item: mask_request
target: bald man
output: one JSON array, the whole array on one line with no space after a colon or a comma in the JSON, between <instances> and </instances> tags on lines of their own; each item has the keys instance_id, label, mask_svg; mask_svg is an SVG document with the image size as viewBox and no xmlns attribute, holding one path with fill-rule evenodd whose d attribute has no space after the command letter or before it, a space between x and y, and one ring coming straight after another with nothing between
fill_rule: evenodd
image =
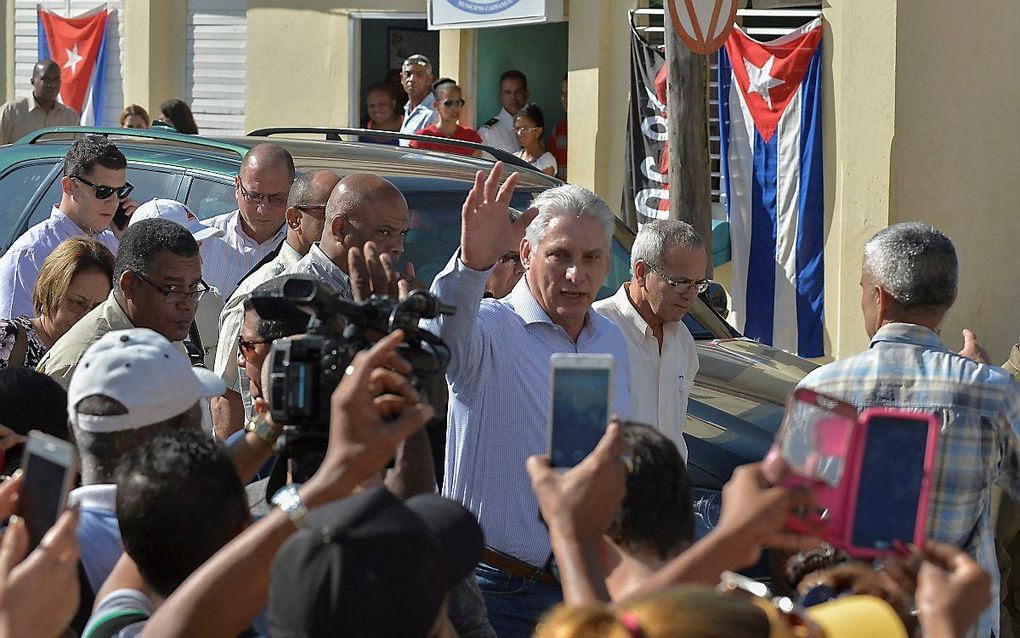
<instances>
[{"instance_id":1,"label":"bald man","mask_svg":"<svg viewBox=\"0 0 1020 638\"><path fill-rule=\"evenodd\" d=\"M256 269L243 280L225 304L219 319L219 339L214 370L224 381L228 389L226 393L211 402L213 423L217 436L224 440L239 429L252 415L252 400L248 393L248 382L238 364L238 338L244 318L244 301L257 286L279 275L300 260L323 235L328 198L341 178L333 171L321 169L303 174L296 179L291 187L285 214L287 235L277 254Z\"/></svg>"},{"instance_id":2,"label":"bald man","mask_svg":"<svg viewBox=\"0 0 1020 638\"><path fill-rule=\"evenodd\" d=\"M203 264L203 277L206 283L219 289L224 298L229 298L238 286L242 278L282 243L287 231L285 221L289 192L295 176L295 166L290 153L280 146L272 143L262 143L252 147L244 156L239 175L235 177L235 195L239 209L210 219L204 223L225 231L222 238L203 242L201 249Z\"/></svg>"},{"instance_id":3,"label":"bald man","mask_svg":"<svg viewBox=\"0 0 1020 638\"><path fill-rule=\"evenodd\" d=\"M409 212L405 198L392 183L375 175L364 173L353 173L339 181L329 198L326 209L325 224L320 242L312 246L307 255L285 272L313 274L343 299L353 300L347 257L352 248L362 249L366 242L373 241L382 255L389 255L395 266L404 251L404 239L409 229Z\"/></svg>"},{"instance_id":4,"label":"bald man","mask_svg":"<svg viewBox=\"0 0 1020 638\"><path fill-rule=\"evenodd\" d=\"M28 97L8 102L0 106L0 145L12 143L32 132L46 127L63 126L78 126L80 120L78 112L57 101L61 85L60 67L53 60L42 60L34 66L31 82L33 90Z\"/></svg>"}]
</instances>

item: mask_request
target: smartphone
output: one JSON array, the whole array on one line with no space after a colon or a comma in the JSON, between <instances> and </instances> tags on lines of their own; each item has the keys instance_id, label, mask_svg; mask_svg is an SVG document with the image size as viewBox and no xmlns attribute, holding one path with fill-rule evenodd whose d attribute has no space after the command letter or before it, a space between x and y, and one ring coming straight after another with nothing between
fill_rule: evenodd
<instances>
[{"instance_id":1,"label":"smartphone","mask_svg":"<svg viewBox=\"0 0 1020 638\"><path fill-rule=\"evenodd\" d=\"M18 515L24 518L30 536L31 548L38 546L46 532L52 527L65 507L68 495L73 485L77 472L75 449L72 444L52 436L34 430L29 433L22 457L23 478L17 503Z\"/></svg>"},{"instance_id":2,"label":"smartphone","mask_svg":"<svg viewBox=\"0 0 1020 638\"><path fill-rule=\"evenodd\" d=\"M129 223L130 219L126 212L126 210L122 201L118 206L114 214L112 222L117 229L121 231L125 230Z\"/></svg>"},{"instance_id":3,"label":"smartphone","mask_svg":"<svg viewBox=\"0 0 1020 638\"><path fill-rule=\"evenodd\" d=\"M606 429L612 412L614 360L613 355L557 353L551 356L550 395L548 426L549 452L552 466L564 468L574 467L593 451Z\"/></svg>"},{"instance_id":4,"label":"smartphone","mask_svg":"<svg viewBox=\"0 0 1020 638\"><path fill-rule=\"evenodd\" d=\"M882 408L870 408L861 413L859 462L855 464L856 476L848 495L849 527L845 542L847 551L855 556L872 557L891 553L895 542L923 544L927 520L927 511L937 444L938 420L931 414L907 412Z\"/></svg>"}]
</instances>

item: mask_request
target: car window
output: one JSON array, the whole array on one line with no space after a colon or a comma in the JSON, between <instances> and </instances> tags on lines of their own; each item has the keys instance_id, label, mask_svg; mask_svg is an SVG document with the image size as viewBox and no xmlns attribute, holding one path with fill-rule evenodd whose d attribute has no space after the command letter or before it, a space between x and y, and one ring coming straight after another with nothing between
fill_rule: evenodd
<instances>
[{"instance_id":1,"label":"car window","mask_svg":"<svg viewBox=\"0 0 1020 638\"><path fill-rule=\"evenodd\" d=\"M194 177L185 202L200 219L207 219L225 213L238 209L233 182L215 181L199 177Z\"/></svg>"},{"instance_id":2,"label":"car window","mask_svg":"<svg viewBox=\"0 0 1020 638\"><path fill-rule=\"evenodd\" d=\"M47 175L51 172L55 164L53 161L17 166L0 179L0 226L3 246L9 246L17 237L23 229L21 219L26 206L43 184Z\"/></svg>"},{"instance_id":3,"label":"car window","mask_svg":"<svg viewBox=\"0 0 1020 638\"><path fill-rule=\"evenodd\" d=\"M129 165L126 174L126 180L135 187L129 196L141 204L154 198L165 198L176 199L180 176L174 173ZM34 225L48 216L52 207L59 204L61 197L61 180L55 179L32 213L29 225Z\"/></svg>"}]
</instances>

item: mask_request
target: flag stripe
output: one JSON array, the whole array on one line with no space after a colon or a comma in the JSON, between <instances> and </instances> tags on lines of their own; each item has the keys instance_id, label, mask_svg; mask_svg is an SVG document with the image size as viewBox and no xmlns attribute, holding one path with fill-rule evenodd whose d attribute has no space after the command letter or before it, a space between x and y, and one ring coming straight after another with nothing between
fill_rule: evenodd
<instances>
[{"instance_id":1,"label":"flag stripe","mask_svg":"<svg viewBox=\"0 0 1020 638\"><path fill-rule=\"evenodd\" d=\"M40 13L37 12L38 32L37 49L38 47L38 61L53 58L49 45L49 37L45 27L45 23L42 18Z\"/></svg>"},{"instance_id":2,"label":"flag stripe","mask_svg":"<svg viewBox=\"0 0 1020 638\"><path fill-rule=\"evenodd\" d=\"M824 207L821 120L821 46L814 53L802 89L802 111L800 133L801 159L801 184L797 246L797 321L799 328L797 352L806 357L816 357L824 355L824 300L823 296L824 276Z\"/></svg>"},{"instance_id":3,"label":"flag stripe","mask_svg":"<svg viewBox=\"0 0 1020 638\"><path fill-rule=\"evenodd\" d=\"M790 320L791 311L797 307L796 291L797 265L796 242L798 234L799 219L800 157L800 102L802 89L798 88L780 119L775 137L778 141L776 176L778 194L777 205L777 232L774 279L775 285L773 346L789 351L797 351L798 322Z\"/></svg>"},{"instance_id":4,"label":"flag stripe","mask_svg":"<svg viewBox=\"0 0 1020 638\"><path fill-rule=\"evenodd\" d=\"M777 218L776 203L777 193L776 168L778 157L778 138L774 135L767 143L756 129L754 136L753 178L751 185L751 208L750 249L748 259L747 290L747 316L745 320L745 334L751 338L772 344L773 335L776 281L775 275L776 263L776 230Z\"/></svg>"}]
</instances>

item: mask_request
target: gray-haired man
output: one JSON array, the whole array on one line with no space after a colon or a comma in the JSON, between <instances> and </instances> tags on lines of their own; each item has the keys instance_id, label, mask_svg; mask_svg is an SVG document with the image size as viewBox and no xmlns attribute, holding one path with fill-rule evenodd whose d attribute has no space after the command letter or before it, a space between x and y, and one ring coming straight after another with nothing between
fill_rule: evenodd
<instances>
[{"instance_id":1,"label":"gray-haired man","mask_svg":"<svg viewBox=\"0 0 1020 638\"><path fill-rule=\"evenodd\" d=\"M632 280L623 284L614 296L596 303L593 309L608 318L621 329L626 340L630 367L630 400L633 420L653 425L675 443L686 463L688 452L683 436L688 399L699 364L694 339L681 320L708 284L705 278L707 259L703 238L687 223L674 220L660 220L645 224L637 234L631 253Z\"/></svg>"},{"instance_id":2,"label":"gray-haired man","mask_svg":"<svg viewBox=\"0 0 1020 638\"><path fill-rule=\"evenodd\" d=\"M407 93L409 98L404 108L404 118L400 129L401 133L414 133L438 121L438 115L432 106L436 98L431 91L431 86L434 78L432 64L426 56L419 54L415 54L408 57L402 64L400 77L401 84ZM410 140L400 140L400 146L409 146Z\"/></svg>"},{"instance_id":3,"label":"gray-haired man","mask_svg":"<svg viewBox=\"0 0 1020 638\"><path fill-rule=\"evenodd\" d=\"M943 318L957 297L958 263L955 248L947 236L929 225L915 222L897 224L879 232L865 245L861 282L863 315L871 346L866 352L821 367L804 378L800 385L848 401L859 409L877 406L934 413L941 422L939 452L935 465L927 519L927 537L964 548L992 575L992 601L970 635L987 637L998 630L999 571L996 562L989 504L993 484L997 482L1014 498L1020 497L1020 388L1003 368L985 365L946 349L937 334Z\"/></svg>"}]
</instances>

